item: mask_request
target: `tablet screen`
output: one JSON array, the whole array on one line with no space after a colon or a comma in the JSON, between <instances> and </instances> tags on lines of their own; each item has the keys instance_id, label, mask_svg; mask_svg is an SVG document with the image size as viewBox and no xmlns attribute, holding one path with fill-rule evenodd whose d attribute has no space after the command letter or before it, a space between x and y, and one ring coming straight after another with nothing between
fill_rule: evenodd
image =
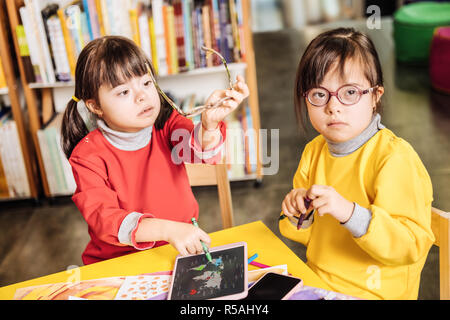
<instances>
[{"instance_id":1,"label":"tablet screen","mask_svg":"<svg viewBox=\"0 0 450 320\"><path fill-rule=\"evenodd\" d=\"M246 290L246 275L245 246L238 246L236 247L215 251L210 251L213 262L209 262L204 254L178 258L174 272L173 281L170 299L177 300L196 300L211 299L238 294Z\"/></svg>"}]
</instances>

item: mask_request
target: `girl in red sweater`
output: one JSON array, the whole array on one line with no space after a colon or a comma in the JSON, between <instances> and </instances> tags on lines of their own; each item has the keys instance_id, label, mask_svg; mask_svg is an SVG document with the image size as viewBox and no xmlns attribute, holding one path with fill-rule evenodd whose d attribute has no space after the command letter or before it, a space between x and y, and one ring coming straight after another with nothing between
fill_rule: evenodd
<instances>
[{"instance_id":1,"label":"girl in red sweater","mask_svg":"<svg viewBox=\"0 0 450 320\"><path fill-rule=\"evenodd\" d=\"M148 71L152 66L142 50L129 39L116 36L107 36L92 41L83 49L78 58L75 77L75 93L64 114L62 129L63 149L71 164L77 187L72 198L88 224L88 229L91 239L82 256L83 262L87 264L170 243L183 255L203 252L200 240L210 245L210 238L204 231L191 225L191 217L198 218L198 206L189 183L184 162L203 162L213 164L220 160L225 139L226 129L223 119L235 109L249 94L247 85L239 75L233 89L216 91L207 99L206 104L214 103L225 96L230 98L217 107L203 112L201 123L194 127L192 121L175 112L157 90ZM95 119L94 130L88 131L89 121L79 113L83 103Z\"/></svg>"}]
</instances>

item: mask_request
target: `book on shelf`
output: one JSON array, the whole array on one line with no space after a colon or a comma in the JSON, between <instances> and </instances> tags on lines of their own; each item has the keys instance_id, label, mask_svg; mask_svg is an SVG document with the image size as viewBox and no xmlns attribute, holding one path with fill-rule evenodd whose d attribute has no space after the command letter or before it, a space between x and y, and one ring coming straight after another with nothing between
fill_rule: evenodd
<instances>
[{"instance_id":1,"label":"book on shelf","mask_svg":"<svg viewBox=\"0 0 450 320\"><path fill-rule=\"evenodd\" d=\"M3 164L3 160L1 158L1 153L0 155L0 199L3 198L8 198L10 195L6 174ZM6 113L10 113L10 108L5 107L0 104L0 128L1 126L4 118L5 121L7 117L4 117ZM1 68L1 60L0 62L0 70ZM1 69L0 72L2 71Z\"/></svg>"},{"instance_id":2,"label":"book on shelf","mask_svg":"<svg viewBox=\"0 0 450 320\"><path fill-rule=\"evenodd\" d=\"M86 13L87 17L87 21L89 34L91 39L94 39L100 37L102 33L101 32L99 17L97 13L97 7L96 0L83 0L83 7Z\"/></svg>"},{"instance_id":3,"label":"book on shelf","mask_svg":"<svg viewBox=\"0 0 450 320\"><path fill-rule=\"evenodd\" d=\"M64 11L60 7L57 11L57 15L60 21L61 26L61 30L63 34L63 37L65 45L66 53L69 64L70 71L72 78L74 78L75 72L76 62L75 45L70 35L70 31L67 25L66 21L66 17Z\"/></svg>"},{"instance_id":4,"label":"book on shelf","mask_svg":"<svg viewBox=\"0 0 450 320\"><path fill-rule=\"evenodd\" d=\"M221 38L220 45L220 50L224 58L229 62L233 61L233 56L232 52L233 44L232 29L231 18L229 10L229 0L219 0L219 18Z\"/></svg>"},{"instance_id":5,"label":"book on shelf","mask_svg":"<svg viewBox=\"0 0 450 320\"><path fill-rule=\"evenodd\" d=\"M31 196L30 187L25 167L21 145L18 134L16 122L13 120L10 108L3 106L0 109L0 142L0 160L1 164L0 175L0 198L27 198Z\"/></svg>"},{"instance_id":6,"label":"book on shelf","mask_svg":"<svg viewBox=\"0 0 450 320\"><path fill-rule=\"evenodd\" d=\"M55 76L58 81L71 81L71 71L62 29L61 22L57 15L56 16L56 9L46 21L47 26L51 43L51 49L55 64Z\"/></svg>"},{"instance_id":7,"label":"book on shelf","mask_svg":"<svg viewBox=\"0 0 450 320\"><path fill-rule=\"evenodd\" d=\"M43 83L53 83L56 81L53 63L52 58L50 51L49 44L42 15L42 8L43 1L35 0L24 0L25 4L25 8L27 9L30 20L33 32L34 33L30 35L26 34L28 42L31 37L35 37L37 41L36 41L39 58L44 67L44 72L45 73L41 74ZM24 31L27 33L27 30Z\"/></svg>"},{"instance_id":8,"label":"book on shelf","mask_svg":"<svg viewBox=\"0 0 450 320\"><path fill-rule=\"evenodd\" d=\"M168 74L178 74L178 60L176 44L174 18L174 13L173 6L168 4L164 4L162 9L165 35L166 53L166 57L168 68Z\"/></svg>"},{"instance_id":9,"label":"book on shelf","mask_svg":"<svg viewBox=\"0 0 450 320\"><path fill-rule=\"evenodd\" d=\"M177 51L178 65L179 71L187 71L186 52L186 48L185 46L186 42L184 38L185 34L185 28L183 20L183 5L181 0L173 0L174 16L175 34Z\"/></svg>"},{"instance_id":10,"label":"book on shelf","mask_svg":"<svg viewBox=\"0 0 450 320\"><path fill-rule=\"evenodd\" d=\"M19 49L19 55L22 62L27 82L34 82L36 78L35 78L32 61L31 60L29 47L27 41L25 34L24 28L21 24L16 27L16 33L18 41Z\"/></svg>"},{"instance_id":11,"label":"book on shelf","mask_svg":"<svg viewBox=\"0 0 450 320\"><path fill-rule=\"evenodd\" d=\"M136 32L139 38L139 45L150 59L152 59L152 44L150 38L150 22L149 18L150 16L150 12L148 7L141 3L140 3L137 9L136 13L137 25L136 24L137 29Z\"/></svg>"},{"instance_id":12,"label":"book on shelf","mask_svg":"<svg viewBox=\"0 0 450 320\"><path fill-rule=\"evenodd\" d=\"M21 27L19 25L16 30L17 37L19 43L25 41L27 42L35 79L35 81L40 83L44 82L45 72L45 64L38 48L38 40L34 35L34 28L31 21L30 13L27 7L22 7L18 9L21 20L23 24L23 31L25 34L25 39L23 39L23 36L20 31L21 30L17 31Z\"/></svg>"},{"instance_id":13,"label":"book on shelf","mask_svg":"<svg viewBox=\"0 0 450 320\"><path fill-rule=\"evenodd\" d=\"M237 25L238 29L237 40L238 43L240 60L241 62L246 61L245 37L244 21L243 12L243 6L242 1L244 0L236 0L236 13Z\"/></svg>"},{"instance_id":14,"label":"book on shelf","mask_svg":"<svg viewBox=\"0 0 450 320\"><path fill-rule=\"evenodd\" d=\"M3 68L2 62L0 60L0 88L3 88L7 86L6 81L6 80Z\"/></svg>"},{"instance_id":15,"label":"book on shelf","mask_svg":"<svg viewBox=\"0 0 450 320\"><path fill-rule=\"evenodd\" d=\"M8 183L6 177L5 170L4 170L1 158L0 159L0 199L4 198L8 198L10 194L9 193Z\"/></svg>"},{"instance_id":16,"label":"book on shelf","mask_svg":"<svg viewBox=\"0 0 450 320\"><path fill-rule=\"evenodd\" d=\"M169 74L169 66L167 62L167 58L166 39L165 35L166 33L164 22L163 7L163 0L152 0L152 13L154 30L156 49L156 54L157 54L155 58L157 62L157 73L162 76Z\"/></svg>"},{"instance_id":17,"label":"book on shelf","mask_svg":"<svg viewBox=\"0 0 450 320\"><path fill-rule=\"evenodd\" d=\"M204 31L203 34L203 43L205 47L211 48L212 46L211 31L210 24L210 10L208 5L203 5L201 8L201 13L202 27ZM205 53L206 66L208 67L212 67L213 65L213 55L208 53L209 54Z\"/></svg>"},{"instance_id":18,"label":"book on shelf","mask_svg":"<svg viewBox=\"0 0 450 320\"><path fill-rule=\"evenodd\" d=\"M60 132L63 114L60 113L55 115L45 127L37 132L39 143L39 145L43 159L45 171L51 195L55 196L66 195L70 195L74 193L76 186L70 164L64 154L61 145L61 136Z\"/></svg>"},{"instance_id":19,"label":"book on shelf","mask_svg":"<svg viewBox=\"0 0 450 320\"><path fill-rule=\"evenodd\" d=\"M210 67L222 63L217 56L208 54L201 50L201 46L208 46L221 53L229 63L244 61L245 47L243 35L242 0L123 0L119 1L113 0L24 0L24 6L19 9L22 27L19 35L25 38L29 51L27 59L31 61L30 75L27 75L27 82L50 83L73 80L77 58L84 46L90 41L104 35L121 35L134 40L150 58L158 75L163 76L199 68Z\"/></svg>"},{"instance_id":20,"label":"book on shelf","mask_svg":"<svg viewBox=\"0 0 450 320\"><path fill-rule=\"evenodd\" d=\"M192 0L185 0L181 2L181 7L183 20L184 34L183 32L184 39L184 43L186 63L186 69L191 70L195 67L194 58L193 35L192 26L191 13L193 8L193 4Z\"/></svg>"},{"instance_id":21,"label":"book on shelf","mask_svg":"<svg viewBox=\"0 0 450 320\"><path fill-rule=\"evenodd\" d=\"M220 38L219 17L218 4L218 0L208 0L205 2L206 8L210 11L208 12L209 20L209 26L204 28L209 28L210 40L211 42L210 47L216 51L220 52L219 45L220 41L217 41L218 37ZM220 65L221 63L220 59L217 55L212 55L213 65Z\"/></svg>"},{"instance_id":22,"label":"book on shelf","mask_svg":"<svg viewBox=\"0 0 450 320\"><path fill-rule=\"evenodd\" d=\"M130 24L132 36L133 41L144 50L141 43L139 27L138 16L138 7L134 8L131 8L129 11L130 20Z\"/></svg>"}]
</instances>

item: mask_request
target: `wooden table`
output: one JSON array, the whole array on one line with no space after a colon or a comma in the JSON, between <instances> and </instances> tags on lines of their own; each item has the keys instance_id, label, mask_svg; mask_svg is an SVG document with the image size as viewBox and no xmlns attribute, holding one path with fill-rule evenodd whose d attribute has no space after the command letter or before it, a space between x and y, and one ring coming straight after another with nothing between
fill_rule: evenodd
<instances>
[{"instance_id":1,"label":"wooden table","mask_svg":"<svg viewBox=\"0 0 450 320\"><path fill-rule=\"evenodd\" d=\"M14 284L0 288L0 299L5 300L13 299L16 289L32 286L71 281L76 273L80 280L90 280L110 277L139 275L139 274L173 270L175 259L178 253L172 246L166 245L160 247L135 253L73 269ZM265 225L260 221L247 224L211 233L212 247L243 241L247 242L248 248L248 257L258 252L258 257L255 261L271 266L287 264L289 273L303 279L305 285L331 290L318 276ZM249 265L249 270L254 270L259 268Z\"/></svg>"}]
</instances>

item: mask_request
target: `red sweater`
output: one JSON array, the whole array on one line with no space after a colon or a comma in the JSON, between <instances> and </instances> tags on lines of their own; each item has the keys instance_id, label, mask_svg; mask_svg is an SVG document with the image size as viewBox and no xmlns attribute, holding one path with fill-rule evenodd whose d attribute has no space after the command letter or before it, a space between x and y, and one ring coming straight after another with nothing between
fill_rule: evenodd
<instances>
[{"instance_id":1,"label":"red sweater","mask_svg":"<svg viewBox=\"0 0 450 320\"><path fill-rule=\"evenodd\" d=\"M194 128L192 121L181 116L177 112L173 112L162 130L157 130L153 127L150 142L144 147L135 151L125 151L117 148L107 141L99 129L92 131L76 145L69 160L72 168L77 187L72 199L88 224L88 229L91 239L82 256L83 263L88 264L149 248L159 246L167 243L162 241L142 243L136 243L135 238L136 226L130 235L133 246L119 242L118 232L124 218L132 212L142 213L138 223L144 218L151 217L189 223L192 217L198 217L198 205L191 189L184 164L172 160L172 150L182 150L178 153L183 156L183 150L191 150L190 159L182 159L186 162L203 162L194 154L194 150L202 152L198 142L194 141L192 133ZM226 127L222 121L220 128L223 138L221 142L225 141ZM181 137L172 133L177 129L184 129L185 135ZM221 158L219 154L207 162L214 163ZM176 141L171 141L171 137L177 137Z\"/></svg>"}]
</instances>

